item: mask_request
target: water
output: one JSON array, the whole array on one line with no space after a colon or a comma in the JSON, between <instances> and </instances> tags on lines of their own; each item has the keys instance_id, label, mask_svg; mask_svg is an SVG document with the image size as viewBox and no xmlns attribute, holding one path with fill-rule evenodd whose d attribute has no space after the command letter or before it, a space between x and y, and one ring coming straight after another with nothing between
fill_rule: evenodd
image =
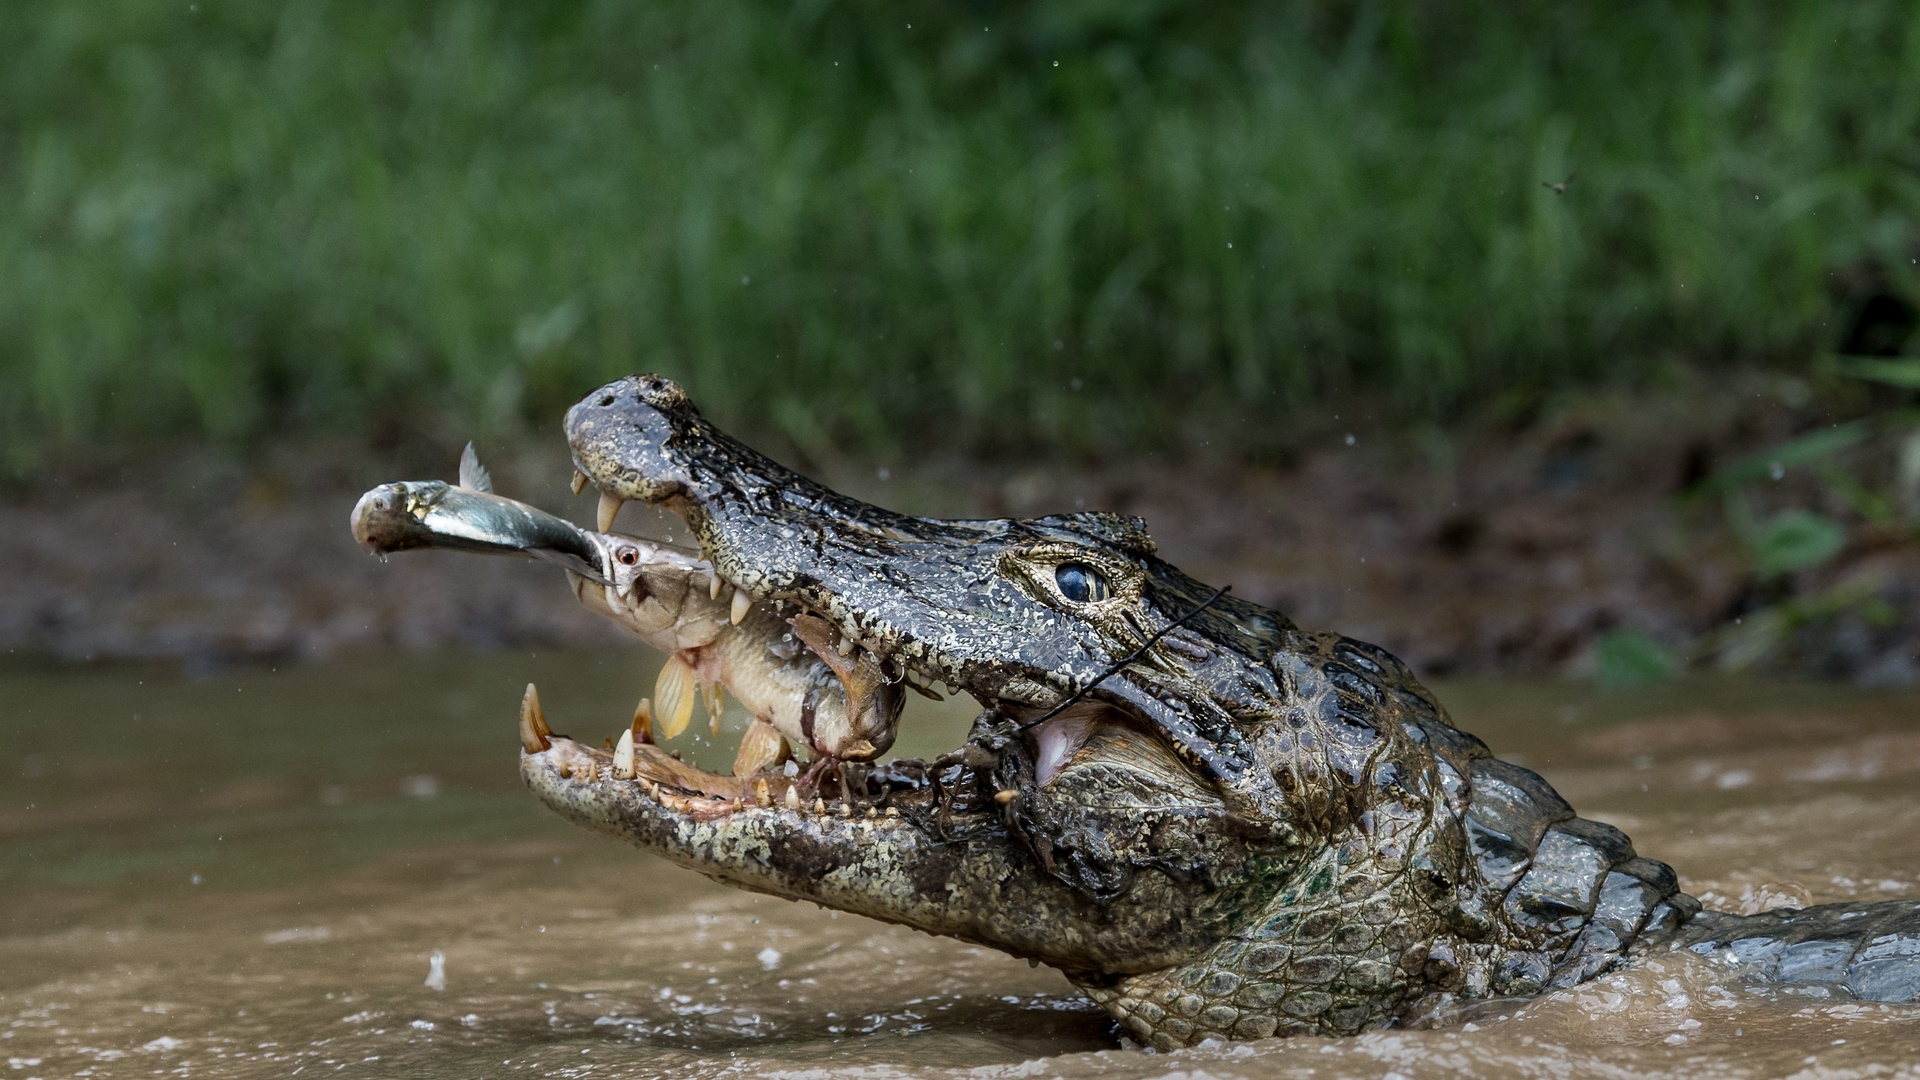
<instances>
[{"instance_id":1,"label":"water","mask_svg":"<svg viewBox=\"0 0 1920 1080\"><path fill-rule=\"evenodd\" d=\"M1693 956L1668 956L1533 1003L1491 1005L1443 1030L1268 1042L1156 1055L1116 1048L1109 1023L1059 976L990 951L732 890L563 824L518 787L513 716L521 684L538 679L555 728L583 737L616 732L652 675L626 650L576 655L362 658L280 671L252 670L196 681L141 668L0 669L9 764L0 785L0 1076L900 1076L1920 1076L1920 1010L1744 990L1735 973ZM1441 686L1460 723L1548 777L1584 813L1619 825L1712 906L1745 911L1777 903L1920 896L1920 694L1871 694L1811 685L1702 684L1605 697L1565 684ZM913 703L904 753L934 753L957 743L971 710ZM716 746L696 739L689 754L711 767L731 757L725 731Z\"/></svg>"}]
</instances>

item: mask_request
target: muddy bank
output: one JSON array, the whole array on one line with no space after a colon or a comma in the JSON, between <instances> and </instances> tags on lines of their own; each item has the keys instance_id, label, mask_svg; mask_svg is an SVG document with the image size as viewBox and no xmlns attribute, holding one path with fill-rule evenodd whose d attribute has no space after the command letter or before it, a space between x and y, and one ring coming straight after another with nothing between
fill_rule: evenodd
<instances>
[{"instance_id":1,"label":"muddy bank","mask_svg":"<svg viewBox=\"0 0 1920 1080\"><path fill-rule=\"evenodd\" d=\"M1144 516L1167 558L1198 576L1283 611L1304 627L1335 629L1388 647L1427 675L1593 671L1596 642L1613 630L1630 629L1680 662L1718 663L1699 642L1746 633L1739 661L1760 668L1895 685L1920 678L1920 552L1907 525L1861 519L1832 491L1831 472L1841 467L1897 504L1896 444L1870 439L1843 457L1785 470L1740 495L1756 513L1808 507L1846 525L1845 547L1821 565L1791 574L1762 575L1718 499L1682 496L1727 463L1833 421L1794 387L1761 381L1725 392L1591 398L1529 419L1446 432L1408 432L1325 417L1286 460L1255 464L1195 452L1042 465L931 459L808 466L837 487L907 511L960 517L1107 508ZM324 656L352 648L529 648L618 641L612 624L579 611L553 568L516 560L414 552L381 564L348 538L345 516L361 490L390 479L450 476L457 448L421 445L390 449L310 444L242 457L193 448L122 452L43 476L0 502L0 651L65 659L172 658L195 667ZM568 495L568 465L556 438L493 448L487 455L500 490L583 522L592 520L591 498ZM620 528L659 535L672 524L629 507ZM1746 632L1769 618L1767 637Z\"/></svg>"}]
</instances>

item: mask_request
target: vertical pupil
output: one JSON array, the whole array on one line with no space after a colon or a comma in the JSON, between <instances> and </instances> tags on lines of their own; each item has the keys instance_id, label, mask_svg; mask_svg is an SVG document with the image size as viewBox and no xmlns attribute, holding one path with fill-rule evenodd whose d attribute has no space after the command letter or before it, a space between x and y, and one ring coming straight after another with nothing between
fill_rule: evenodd
<instances>
[{"instance_id":1,"label":"vertical pupil","mask_svg":"<svg viewBox=\"0 0 1920 1080\"><path fill-rule=\"evenodd\" d=\"M1075 602L1088 602L1092 597L1094 586L1091 572L1086 568L1077 564L1065 564L1056 569L1056 581L1063 595L1068 599Z\"/></svg>"}]
</instances>

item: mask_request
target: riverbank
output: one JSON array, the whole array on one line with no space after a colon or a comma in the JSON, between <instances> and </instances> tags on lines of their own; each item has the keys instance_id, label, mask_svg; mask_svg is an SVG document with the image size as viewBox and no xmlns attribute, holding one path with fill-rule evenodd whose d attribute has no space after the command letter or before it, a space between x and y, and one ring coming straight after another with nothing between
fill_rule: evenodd
<instances>
[{"instance_id":1,"label":"riverbank","mask_svg":"<svg viewBox=\"0 0 1920 1080\"><path fill-rule=\"evenodd\" d=\"M1735 495L1759 519L1786 509L1824 515L1845 532L1839 549L1803 570L1769 572L1719 496L1701 496L1701 484L1737 461L1832 422L1797 380L1756 376L1738 384L1654 394L1593 395L1522 418L1442 430L1396 430L1355 419L1349 433L1331 410L1293 455L1257 464L1235 459L1198 437L1185 454L1039 464L930 455L922 460L809 462L806 470L849 493L910 512L951 516L1029 515L1097 507L1144 516L1168 561L1316 629L1333 629L1384 645L1430 676L1536 673L1651 675L1690 662L1902 685L1920 679L1920 553L1904 520L1858 514L1835 489L1840 473L1899 512L1898 445L1890 436L1857 444L1844 455L1790 465ZM177 661L194 670L328 656L343 650L463 646L480 650L602 644L621 640L612 624L581 612L550 566L441 553L409 553L382 564L354 546L344 524L355 497L376 482L451 475L456 448L423 441L381 448L308 442L241 455L183 446L93 452L0 499L0 652L65 661L136 659ZM569 496L564 451L553 438L486 450L499 490L584 522L592 518L591 496ZM629 507L619 527L659 535L673 523Z\"/></svg>"}]
</instances>

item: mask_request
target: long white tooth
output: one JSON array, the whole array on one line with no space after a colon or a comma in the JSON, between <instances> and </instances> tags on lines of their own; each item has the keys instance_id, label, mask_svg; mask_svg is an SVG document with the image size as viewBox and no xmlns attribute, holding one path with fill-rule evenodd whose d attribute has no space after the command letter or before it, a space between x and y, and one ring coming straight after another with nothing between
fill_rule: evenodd
<instances>
[{"instance_id":1,"label":"long white tooth","mask_svg":"<svg viewBox=\"0 0 1920 1080\"><path fill-rule=\"evenodd\" d=\"M691 719L695 693L695 674L686 662L676 655L669 658L657 678L653 699L656 706L655 715L658 720L663 737L672 739L684 731Z\"/></svg>"},{"instance_id":2,"label":"long white tooth","mask_svg":"<svg viewBox=\"0 0 1920 1080\"><path fill-rule=\"evenodd\" d=\"M607 493L601 492L597 509L597 529L601 532L609 532L619 511L624 504L625 500Z\"/></svg>"},{"instance_id":3,"label":"long white tooth","mask_svg":"<svg viewBox=\"0 0 1920 1080\"><path fill-rule=\"evenodd\" d=\"M852 638L843 635L840 639L836 647L837 654L843 657L850 656L854 651L856 647L856 643Z\"/></svg>"},{"instance_id":4,"label":"long white tooth","mask_svg":"<svg viewBox=\"0 0 1920 1080\"><path fill-rule=\"evenodd\" d=\"M630 723L629 731L637 742L652 743L652 704L649 698L641 698L637 705Z\"/></svg>"},{"instance_id":5,"label":"long white tooth","mask_svg":"<svg viewBox=\"0 0 1920 1080\"><path fill-rule=\"evenodd\" d=\"M756 805L763 808L771 807L772 801L770 790L765 780L758 780L755 786L755 797Z\"/></svg>"},{"instance_id":6,"label":"long white tooth","mask_svg":"<svg viewBox=\"0 0 1920 1080\"><path fill-rule=\"evenodd\" d=\"M587 475L576 466L572 473L570 484L572 494L579 495L584 488L588 481Z\"/></svg>"},{"instance_id":7,"label":"long white tooth","mask_svg":"<svg viewBox=\"0 0 1920 1080\"><path fill-rule=\"evenodd\" d=\"M619 779L632 779L634 775L635 740L633 731L630 727L622 733L616 746L613 758L613 775Z\"/></svg>"},{"instance_id":8,"label":"long white tooth","mask_svg":"<svg viewBox=\"0 0 1920 1080\"><path fill-rule=\"evenodd\" d=\"M784 802L787 810L798 811L801 807L801 802L796 787L789 785L786 790Z\"/></svg>"},{"instance_id":9,"label":"long white tooth","mask_svg":"<svg viewBox=\"0 0 1920 1080\"><path fill-rule=\"evenodd\" d=\"M752 599L744 589L735 588L731 603L730 620L733 625L739 625L747 615L752 603Z\"/></svg>"},{"instance_id":10,"label":"long white tooth","mask_svg":"<svg viewBox=\"0 0 1920 1080\"><path fill-rule=\"evenodd\" d=\"M523 696L519 718L519 731L524 750L530 754L543 752L549 748L551 732L544 717L535 685L530 682Z\"/></svg>"}]
</instances>

